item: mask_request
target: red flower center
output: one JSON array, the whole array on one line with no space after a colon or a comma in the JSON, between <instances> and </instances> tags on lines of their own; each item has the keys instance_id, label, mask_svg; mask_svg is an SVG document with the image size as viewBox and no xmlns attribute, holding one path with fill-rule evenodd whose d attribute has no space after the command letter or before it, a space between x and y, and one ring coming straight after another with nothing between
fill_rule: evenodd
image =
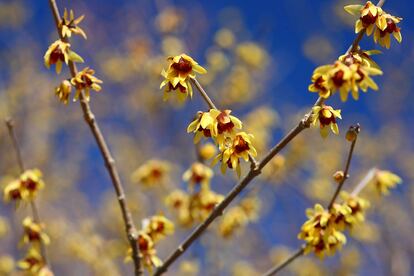
<instances>
[{"instance_id":1,"label":"red flower center","mask_svg":"<svg viewBox=\"0 0 414 276\"><path fill-rule=\"evenodd\" d=\"M172 64L172 68L173 68L181 73L190 73L192 70L192 66L191 62L181 57L177 63Z\"/></svg>"}]
</instances>

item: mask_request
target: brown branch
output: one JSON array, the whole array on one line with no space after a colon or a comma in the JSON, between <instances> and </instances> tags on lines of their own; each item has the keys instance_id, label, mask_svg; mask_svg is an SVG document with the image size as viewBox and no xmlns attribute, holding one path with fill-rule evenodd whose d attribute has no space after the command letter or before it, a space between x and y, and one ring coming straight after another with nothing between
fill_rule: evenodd
<instances>
[{"instance_id":1,"label":"brown branch","mask_svg":"<svg viewBox=\"0 0 414 276\"><path fill-rule=\"evenodd\" d=\"M217 109L216 105L213 102L201 85L196 79L190 79L192 82L196 87L200 94L208 105L210 109Z\"/></svg>"},{"instance_id":2,"label":"brown branch","mask_svg":"<svg viewBox=\"0 0 414 276\"><path fill-rule=\"evenodd\" d=\"M288 134L281 139L279 143L272 148L269 152L258 164L253 157L249 159L253 162L252 163L250 170L246 176L229 192L221 203L217 205L207 219L198 226L178 247L166 260L162 266L156 271L154 275L160 275L165 272L172 263L185 252L188 247L199 237L218 216L222 215L223 211L240 192L257 176L261 173L261 169L293 139L306 128L309 128L310 124L310 115L313 113L311 109L302 119L296 127L291 130ZM346 53L351 53L357 49L359 44L365 33L363 29L354 40ZM203 97L209 105L210 107L215 106L205 91L196 80L192 80ZM324 104L325 99L320 96L314 105L315 106ZM385 0L380 0L376 6L380 7L384 4Z\"/></svg>"},{"instance_id":3,"label":"brown branch","mask_svg":"<svg viewBox=\"0 0 414 276\"><path fill-rule=\"evenodd\" d=\"M263 274L263 276L269 276L274 275L279 272L284 268L287 266L297 258L303 255L304 253L304 249L303 247L298 250L282 263L276 267L270 269L270 270Z\"/></svg>"},{"instance_id":4,"label":"brown branch","mask_svg":"<svg viewBox=\"0 0 414 276\"><path fill-rule=\"evenodd\" d=\"M12 118L7 118L5 121L8 131L9 136L12 142L16 157L20 172L22 175L25 171L25 168L20 148L15 131L14 130L14 122ZM30 203L33 219L35 223L40 223L41 221L40 217L36 203L34 199L33 198L30 202ZM45 264L50 267L50 263L49 265L47 250L45 245L42 241L40 244L41 248L41 253L43 257Z\"/></svg>"},{"instance_id":5,"label":"brown branch","mask_svg":"<svg viewBox=\"0 0 414 276\"><path fill-rule=\"evenodd\" d=\"M87 99L82 91L80 95L80 104L83 112L84 118L90 129L94 137L103 158L117 196L118 201L122 214L126 230L127 237L133 252L132 256L134 263L135 271L135 275L142 275L143 273L140 261L139 249L137 243L137 231L133 222L132 216L127 205L123 186L114 160L94 115ZM67 38L62 36L59 24L61 21L60 14L55 0L49 0L50 7L54 17L56 26L60 39L65 42L69 42ZM76 77L77 71L76 65L73 62L69 61L69 67L72 77Z\"/></svg>"},{"instance_id":6,"label":"brown branch","mask_svg":"<svg viewBox=\"0 0 414 276\"><path fill-rule=\"evenodd\" d=\"M353 131L355 133L355 137L351 143L350 149L348 154L346 163L345 168L343 172L343 177L340 181L335 192L328 205L328 210L331 209L341 190L345 181L349 178L349 174L348 174L353 154L353 153L357 139L357 137L360 131L360 127L359 124L355 126L351 126L349 131Z\"/></svg>"}]
</instances>

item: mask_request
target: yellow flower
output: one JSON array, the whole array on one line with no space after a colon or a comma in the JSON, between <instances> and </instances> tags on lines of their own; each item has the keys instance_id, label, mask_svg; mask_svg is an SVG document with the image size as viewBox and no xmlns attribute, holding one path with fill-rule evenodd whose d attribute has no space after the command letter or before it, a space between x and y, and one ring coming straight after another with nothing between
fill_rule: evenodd
<instances>
[{"instance_id":1,"label":"yellow flower","mask_svg":"<svg viewBox=\"0 0 414 276\"><path fill-rule=\"evenodd\" d=\"M162 261L158 258L156 250L154 247L154 243L150 236L141 230L138 234L137 244L138 244L139 251L139 255L141 259L141 261L144 267L147 268L150 273L151 274L153 267L158 267L162 265ZM132 260L131 255L132 257L132 250L133 249L129 248L125 260L127 262Z\"/></svg>"},{"instance_id":2,"label":"yellow flower","mask_svg":"<svg viewBox=\"0 0 414 276\"><path fill-rule=\"evenodd\" d=\"M355 33L359 33L363 28L368 36L372 34L374 28L379 16L383 12L381 8L374 5L371 1L367 1L366 5L350 5L343 7L347 12L355 16L359 16L359 18L355 24Z\"/></svg>"},{"instance_id":3,"label":"yellow flower","mask_svg":"<svg viewBox=\"0 0 414 276\"><path fill-rule=\"evenodd\" d=\"M146 187L150 187L157 186L163 184L166 180L171 170L171 167L169 163L164 161L153 159L155 160L150 160L145 163L132 173L131 180L132 178L132 182L137 183L137 182L142 184Z\"/></svg>"},{"instance_id":4,"label":"yellow flower","mask_svg":"<svg viewBox=\"0 0 414 276\"><path fill-rule=\"evenodd\" d=\"M42 190L45 186L45 185L42 179L42 174L40 170L36 169L31 169L33 170L27 170L20 176L20 180L22 188L27 191L27 195L29 200L33 200L36 196L38 191Z\"/></svg>"},{"instance_id":5,"label":"yellow flower","mask_svg":"<svg viewBox=\"0 0 414 276\"><path fill-rule=\"evenodd\" d=\"M179 190L175 190L169 194L165 199L165 204L169 207L173 209L177 213L178 221L182 226L189 226L193 223L190 211L190 196L186 193L183 191Z\"/></svg>"},{"instance_id":6,"label":"yellow flower","mask_svg":"<svg viewBox=\"0 0 414 276\"><path fill-rule=\"evenodd\" d=\"M23 200L27 198L27 190L22 187L20 180L15 180L6 185L3 192L4 196L4 201L7 202L14 201L18 204L20 200Z\"/></svg>"},{"instance_id":7,"label":"yellow flower","mask_svg":"<svg viewBox=\"0 0 414 276\"><path fill-rule=\"evenodd\" d=\"M199 150L200 157L204 160L208 160L212 158L216 155L217 151L217 149L215 145L211 143L207 143L203 145L202 145Z\"/></svg>"},{"instance_id":8,"label":"yellow flower","mask_svg":"<svg viewBox=\"0 0 414 276\"><path fill-rule=\"evenodd\" d=\"M78 72L76 76L71 79L71 83L76 87L76 93L74 99L74 101L78 99L82 91L84 89L86 100L90 101L89 100L90 96L90 89L92 89L98 92L101 90L101 86L99 84L103 84L102 80L99 79L94 76L93 76L95 72L94 70L89 68L90 67L85 67L82 71Z\"/></svg>"},{"instance_id":9,"label":"yellow flower","mask_svg":"<svg viewBox=\"0 0 414 276\"><path fill-rule=\"evenodd\" d=\"M398 184L402 183L402 179L397 175L389 171L383 170L378 170L375 175L373 181L374 183L376 188L380 194L386 195L390 194L389 189L393 188Z\"/></svg>"},{"instance_id":10,"label":"yellow flower","mask_svg":"<svg viewBox=\"0 0 414 276\"><path fill-rule=\"evenodd\" d=\"M368 201L360 197L351 195L344 191L340 193L343 203L339 204L334 204L333 209L334 207L335 219L335 223L338 224L339 228L343 230L345 229L345 227L351 228L355 225L364 221L365 219L365 214L366 210L370 205Z\"/></svg>"},{"instance_id":11,"label":"yellow flower","mask_svg":"<svg viewBox=\"0 0 414 276\"><path fill-rule=\"evenodd\" d=\"M221 147L221 153L217 155L213 161L213 165L220 161L221 161L221 170L224 175L227 167L236 171L239 178L241 173L240 168L240 162L239 158L243 158L246 162L249 161L249 157L250 155L254 157L257 155L256 149L253 147L252 143L253 135L243 132L239 132L232 138L227 136L226 140Z\"/></svg>"},{"instance_id":12,"label":"yellow flower","mask_svg":"<svg viewBox=\"0 0 414 276\"><path fill-rule=\"evenodd\" d=\"M236 207L230 208L224 215L219 225L219 226L218 230L220 235L224 238L229 238L232 236L239 230L248 223L248 218L245 213L243 209L237 206Z\"/></svg>"},{"instance_id":13,"label":"yellow flower","mask_svg":"<svg viewBox=\"0 0 414 276\"><path fill-rule=\"evenodd\" d=\"M195 194L190 197L190 213L193 219L199 221L204 221L210 214L214 207L218 204L224 199L223 195L215 193L214 191L204 189Z\"/></svg>"},{"instance_id":14,"label":"yellow flower","mask_svg":"<svg viewBox=\"0 0 414 276\"><path fill-rule=\"evenodd\" d=\"M303 225L299 234L298 237L306 242L305 249L305 255L313 251L318 257L322 258L326 255L332 255L346 243L346 238L344 234L336 229L335 228L334 218L332 214L317 203L313 209L309 209L306 211L308 219Z\"/></svg>"},{"instance_id":15,"label":"yellow flower","mask_svg":"<svg viewBox=\"0 0 414 276\"><path fill-rule=\"evenodd\" d=\"M403 18L396 17L389 14L384 14L379 17L380 25L379 27L375 29L374 38L375 43L379 43L382 47L390 48L390 35L392 34L396 40L397 40L400 44L402 40L402 36L400 30L400 28L395 24L398 24L402 19Z\"/></svg>"},{"instance_id":16,"label":"yellow flower","mask_svg":"<svg viewBox=\"0 0 414 276\"><path fill-rule=\"evenodd\" d=\"M154 243L155 243L169 235L172 235L174 232L174 224L169 220L163 216L161 215L157 215L143 220L143 230L146 234L150 236Z\"/></svg>"},{"instance_id":17,"label":"yellow flower","mask_svg":"<svg viewBox=\"0 0 414 276\"><path fill-rule=\"evenodd\" d=\"M0 275L11 275L15 268L15 262L13 258L11 256L7 255L0 255Z\"/></svg>"},{"instance_id":18,"label":"yellow flower","mask_svg":"<svg viewBox=\"0 0 414 276\"><path fill-rule=\"evenodd\" d=\"M46 245L50 243L50 240L48 236L44 231L44 226L43 224L35 223L30 217L26 217L23 221L24 234L21 240L22 245L23 244L34 243L41 243L46 244Z\"/></svg>"},{"instance_id":19,"label":"yellow flower","mask_svg":"<svg viewBox=\"0 0 414 276\"><path fill-rule=\"evenodd\" d=\"M188 96L192 97L192 87L189 79L195 79L197 73L201 74L205 74L207 71L202 67L193 59L189 56L185 54L183 54L176 56L167 58L169 65L167 70L162 70L161 75L166 79L161 83L160 88L165 86L164 93L164 100L167 100L169 96L171 91L179 90L177 94L179 100L184 101Z\"/></svg>"},{"instance_id":20,"label":"yellow flower","mask_svg":"<svg viewBox=\"0 0 414 276\"><path fill-rule=\"evenodd\" d=\"M341 118L341 111L339 110L334 110L331 106L323 105L321 106L317 106L313 107L312 112L312 124L315 126L319 121L320 129L320 133L323 138L327 137L328 133L329 133L328 128L329 127L330 127L333 133L338 134L339 132L338 126L336 122L336 118L342 119Z\"/></svg>"},{"instance_id":21,"label":"yellow flower","mask_svg":"<svg viewBox=\"0 0 414 276\"><path fill-rule=\"evenodd\" d=\"M45 265L44 261L41 255L36 248L32 247L30 247L25 257L17 263L18 267L20 267L22 270L27 271L34 274L35 275L39 275L39 273Z\"/></svg>"},{"instance_id":22,"label":"yellow flower","mask_svg":"<svg viewBox=\"0 0 414 276\"><path fill-rule=\"evenodd\" d=\"M66 8L64 10L64 14L60 23L59 24L59 28L61 31L63 37L71 37L72 33L79 35L80 35L85 39L87 39L85 32L77 25L84 19L84 15L81 16L76 19L75 19L73 10L70 10L70 14L68 14L68 12Z\"/></svg>"},{"instance_id":23,"label":"yellow flower","mask_svg":"<svg viewBox=\"0 0 414 276\"><path fill-rule=\"evenodd\" d=\"M73 51L70 50L70 44L57 39L56 41L51 44L46 52L44 56L44 63L47 68L54 64L56 65L55 70L58 75L61 71L63 61L66 65L70 61L74 62L83 63L83 59L77 54Z\"/></svg>"},{"instance_id":24,"label":"yellow flower","mask_svg":"<svg viewBox=\"0 0 414 276\"><path fill-rule=\"evenodd\" d=\"M198 162L196 163L195 163L185 172L183 176L183 180L189 183L191 188L196 184L201 184L201 188L208 188L209 186L210 181L214 174L212 170L204 164Z\"/></svg>"},{"instance_id":25,"label":"yellow flower","mask_svg":"<svg viewBox=\"0 0 414 276\"><path fill-rule=\"evenodd\" d=\"M242 210L243 210L249 221L253 221L257 219L259 215L259 211L261 206L260 200L256 197L248 197L240 201L239 205Z\"/></svg>"},{"instance_id":26,"label":"yellow flower","mask_svg":"<svg viewBox=\"0 0 414 276\"><path fill-rule=\"evenodd\" d=\"M211 137L220 145L224 142L225 138L230 135L233 134L235 129L242 129L242 122L236 117L231 115L231 110L226 110L222 111L215 109L211 109L207 112L199 112L196 119L190 123L187 129L187 133L191 132L195 133L194 140L195 143L198 143L202 137Z\"/></svg>"},{"instance_id":27,"label":"yellow flower","mask_svg":"<svg viewBox=\"0 0 414 276\"><path fill-rule=\"evenodd\" d=\"M61 83L55 90L55 94L59 99L59 100L65 104L68 104L69 98L71 93L72 85L69 80L65 80L61 82Z\"/></svg>"}]
</instances>

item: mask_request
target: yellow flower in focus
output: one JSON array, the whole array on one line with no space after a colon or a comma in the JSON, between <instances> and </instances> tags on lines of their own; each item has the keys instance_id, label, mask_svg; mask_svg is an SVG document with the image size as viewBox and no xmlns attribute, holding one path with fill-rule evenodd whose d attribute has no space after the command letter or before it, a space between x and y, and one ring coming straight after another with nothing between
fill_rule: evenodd
<instances>
[{"instance_id":1,"label":"yellow flower in focus","mask_svg":"<svg viewBox=\"0 0 414 276\"><path fill-rule=\"evenodd\" d=\"M316 106L312 108L312 113L311 117L312 123L315 126L319 121L320 129L320 133L323 138L327 137L329 132L328 128L329 126L334 134L339 134L339 131L338 126L336 122L336 118L342 119L341 116L341 111L339 110L335 110L330 106L323 105L321 106Z\"/></svg>"},{"instance_id":2,"label":"yellow flower in focus","mask_svg":"<svg viewBox=\"0 0 414 276\"><path fill-rule=\"evenodd\" d=\"M205 74L207 71L202 67L193 59L189 56L185 54L182 54L177 56L172 57L168 57L167 62L168 60L169 64L167 70L162 70L161 75L166 79L161 83L160 88L165 86L164 93L164 100L167 100L171 93L169 92L179 90L177 94L179 101L184 101L188 96L192 97L192 87L189 79L195 79L197 73L201 74Z\"/></svg>"},{"instance_id":3,"label":"yellow flower in focus","mask_svg":"<svg viewBox=\"0 0 414 276\"><path fill-rule=\"evenodd\" d=\"M201 186L201 188L208 188L209 186L210 181L214 174L212 170L207 166L201 163L197 162L198 163L195 163L185 172L182 179L190 184L191 191L196 184L202 185Z\"/></svg>"},{"instance_id":4,"label":"yellow flower in focus","mask_svg":"<svg viewBox=\"0 0 414 276\"><path fill-rule=\"evenodd\" d=\"M397 175L389 171L383 170L378 170L375 174L373 181L377 190L380 194L387 195L390 193L389 190L396 187L396 185L401 183L402 179Z\"/></svg>"},{"instance_id":5,"label":"yellow flower in focus","mask_svg":"<svg viewBox=\"0 0 414 276\"><path fill-rule=\"evenodd\" d=\"M227 167L236 171L238 176L240 177L241 171L240 166L240 162L239 158L243 158L246 162L249 161L249 156L255 157L257 154L256 150L252 144L253 135L243 132L239 132L233 138L227 137L225 142L221 146L221 153L217 155L213 161L213 165L220 161L221 161L221 170L224 175Z\"/></svg>"},{"instance_id":6,"label":"yellow flower in focus","mask_svg":"<svg viewBox=\"0 0 414 276\"><path fill-rule=\"evenodd\" d=\"M355 16L359 16L359 18L355 24L355 33L359 33L360 31L364 30L368 36L372 34L375 26L378 21L378 17L383 13L382 9L374 4L370 1L367 1L365 5L350 5L343 7L347 12Z\"/></svg>"},{"instance_id":7,"label":"yellow flower in focus","mask_svg":"<svg viewBox=\"0 0 414 276\"><path fill-rule=\"evenodd\" d=\"M165 217L161 215L157 215L143 220L143 230L146 234L150 236L154 243L155 243L169 235L172 235L174 232L174 224L169 220Z\"/></svg>"},{"instance_id":8,"label":"yellow flower in focus","mask_svg":"<svg viewBox=\"0 0 414 276\"><path fill-rule=\"evenodd\" d=\"M376 28L374 34L374 39L375 43L379 43L382 47L386 47L388 49L390 48L391 40L390 36L393 35L396 40L397 40L400 44L402 40L402 36L400 30L400 28L395 24L398 24L402 19L403 18L396 17L389 14L384 14L379 17L380 25L380 27Z\"/></svg>"},{"instance_id":9,"label":"yellow flower in focus","mask_svg":"<svg viewBox=\"0 0 414 276\"><path fill-rule=\"evenodd\" d=\"M322 258L326 255L332 255L346 243L346 236L335 228L334 217L329 211L324 209L320 204L316 204L314 208L306 211L308 219L303 225L297 238L304 240L306 243L304 250L305 254L312 252L314 252L316 256Z\"/></svg>"},{"instance_id":10,"label":"yellow flower in focus","mask_svg":"<svg viewBox=\"0 0 414 276\"><path fill-rule=\"evenodd\" d=\"M68 105L70 95L71 93L72 85L69 80L65 80L61 82L61 83L55 90L55 94L59 99L62 102L66 105L67 103Z\"/></svg>"},{"instance_id":11,"label":"yellow flower in focus","mask_svg":"<svg viewBox=\"0 0 414 276\"><path fill-rule=\"evenodd\" d=\"M200 157L204 160L208 160L212 158L216 155L217 151L217 149L215 145L211 143L206 143L200 147L199 152Z\"/></svg>"},{"instance_id":12,"label":"yellow flower in focus","mask_svg":"<svg viewBox=\"0 0 414 276\"><path fill-rule=\"evenodd\" d=\"M33 170L27 170L20 176L20 180L22 188L27 191L27 195L29 200L33 200L36 197L37 193L45 187L45 185L42 179L42 174L40 170L36 169L31 169Z\"/></svg>"},{"instance_id":13,"label":"yellow flower in focus","mask_svg":"<svg viewBox=\"0 0 414 276\"><path fill-rule=\"evenodd\" d=\"M48 236L44 231L44 225L37 223L34 222L32 218L28 217L26 217L23 221L22 225L23 223L24 234L21 240L22 245L23 244L36 243L50 244L50 240Z\"/></svg>"},{"instance_id":14,"label":"yellow flower in focus","mask_svg":"<svg viewBox=\"0 0 414 276\"><path fill-rule=\"evenodd\" d=\"M191 132L195 133L194 140L195 143L198 143L202 137L211 137L220 145L222 145L226 137L233 134L235 129L242 129L242 122L236 117L231 115L231 110L226 110L222 111L215 109L211 109L207 112L199 112L196 119L190 123L187 129L187 133Z\"/></svg>"},{"instance_id":15,"label":"yellow flower in focus","mask_svg":"<svg viewBox=\"0 0 414 276\"><path fill-rule=\"evenodd\" d=\"M54 64L56 65L55 69L57 74L61 73L62 65L62 61L68 66L69 61L83 63L84 61L80 56L73 51L70 50L70 44L57 39L56 41L51 44L46 52L44 56L44 63L47 68Z\"/></svg>"},{"instance_id":16,"label":"yellow flower in focus","mask_svg":"<svg viewBox=\"0 0 414 276\"><path fill-rule=\"evenodd\" d=\"M102 80L99 79L94 76L95 72L94 70L89 68L90 67L85 67L82 71L78 72L76 76L71 79L71 81L72 85L76 87L76 93L74 99L74 101L78 99L82 91L82 89L85 93L85 97L88 102L90 98L90 89L92 89L98 92L101 90L101 86L99 84L103 84Z\"/></svg>"},{"instance_id":17,"label":"yellow flower in focus","mask_svg":"<svg viewBox=\"0 0 414 276\"><path fill-rule=\"evenodd\" d=\"M171 166L168 162L164 161L158 160L153 159L148 161L142 165L136 170L132 174L131 178L132 182L136 183L140 183L146 187L150 187L162 185L166 181L171 170Z\"/></svg>"},{"instance_id":18,"label":"yellow flower in focus","mask_svg":"<svg viewBox=\"0 0 414 276\"><path fill-rule=\"evenodd\" d=\"M84 15L81 16L76 19L75 19L73 10L70 10L70 11L69 15L67 10L65 7L64 12L64 14L59 25L59 29L61 30L62 36L63 37L71 37L72 33L79 35L81 35L84 39L88 39L85 33L78 25L84 18Z\"/></svg>"},{"instance_id":19,"label":"yellow flower in focus","mask_svg":"<svg viewBox=\"0 0 414 276\"><path fill-rule=\"evenodd\" d=\"M32 247L30 247L25 257L17 263L17 266L23 270L34 274L35 275L40 275L40 272L45 266L44 260L36 248Z\"/></svg>"}]
</instances>

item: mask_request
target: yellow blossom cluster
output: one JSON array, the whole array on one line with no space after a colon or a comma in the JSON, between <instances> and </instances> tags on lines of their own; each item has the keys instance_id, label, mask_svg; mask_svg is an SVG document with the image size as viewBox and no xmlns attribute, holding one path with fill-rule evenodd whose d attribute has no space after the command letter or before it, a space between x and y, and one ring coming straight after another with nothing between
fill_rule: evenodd
<instances>
[{"instance_id":1,"label":"yellow blossom cluster","mask_svg":"<svg viewBox=\"0 0 414 276\"><path fill-rule=\"evenodd\" d=\"M313 209L308 209L306 212L308 219L303 225L298 236L299 239L303 239L306 243L304 249L305 254L312 252L317 256L322 258L326 255L332 255L346 243L346 237L343 231L349 229L365 220L365 212L369 205L368 201L357 196L342 192L340 197L343 199L342 203L335 203L330 210L323 208L320 204L316 204Z\"/></svg>"},{"instance_id":2,"label":"yellow blossom cluster","mask_svg":"<svg viewBox=\"0 0 414 276\"><path fill-rule=\"evenodd\" d=\"M367 1L365 5L351 5L345 6L345 10L349 13L360 18L355 22L355 34L364 31L369 36L374 33L374 39L375 43L379 43L382 47L390 48L390 36L393 35L396 40L401 44L402 37L400 29L397 25L402 19L402 18L391 15L387 13L380 7L375 6L371 1Z\"/></svg>"},{"instance_id":3,"label":"yellow blossom cluster","mask_svg":"<svg viewBox=\"0 0 414 276\"><path fill-rule=\"evenodd\" d=\"M171 166L169 162L155 159L148 161L136 169L131 175L131 179L133 183L139 183L148 188L151 187L160 186L166 183L168 176L171 171Z\"/></svg>"},{"instance_id":4,"label":"yellow blossom cluster","mask_svg":"<svg viewBox=\"0 0 414 276\"><path fill-rule=\"evenodd\" d=\"M68 66L72 63L83 63L84 61L82 57L70 49L70 44L67 40L74 34L79 35L86 39L87 37L84 31L77 25L84 19L84 15L81 16L75 19L73 9L68 12L65 8L64 14L59 23L58 26L60 32L61 38L52 43L47 50L44 56L44 63L47 68L55 64L56 73L60 74L64 62ZM55 89L55 94L63 104L68 104L71 91L73 86L76 90L74 101L78 99L83 90L85 93L85 98L88 102L90 98L89 91L92 89L98 92L101 90L102 81L94 76L95 71L87 67L77 73L72 67L71 70L72 74L76 74L71 79L62 81Z\"/></svg>"}]
</instances>

